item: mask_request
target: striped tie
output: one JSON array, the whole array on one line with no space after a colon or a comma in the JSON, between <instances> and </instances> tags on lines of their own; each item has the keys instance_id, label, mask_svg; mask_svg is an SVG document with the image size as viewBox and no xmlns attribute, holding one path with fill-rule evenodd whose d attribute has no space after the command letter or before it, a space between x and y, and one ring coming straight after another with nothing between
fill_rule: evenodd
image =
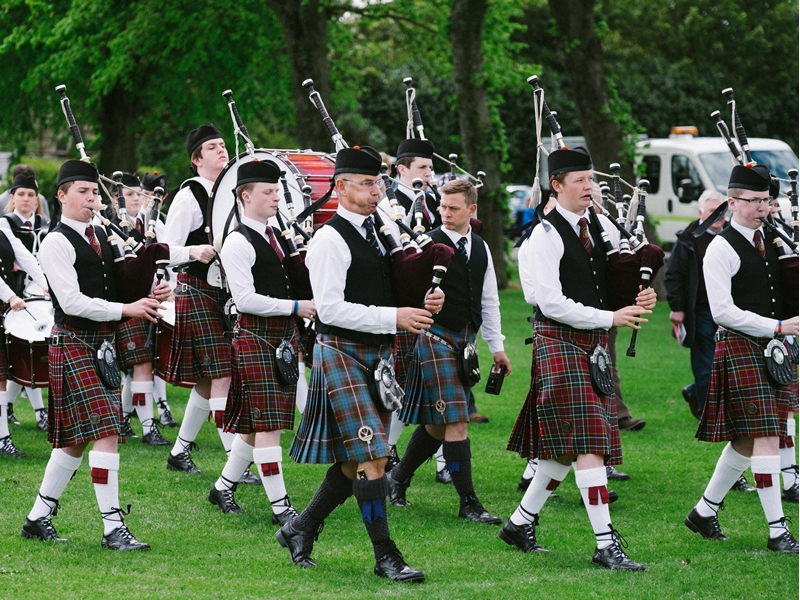
<instances>
[{"instance_id":1,"label":"striped tie","mask_svg":"<svg viewBox=\"0 0 800 600\"><path fill-rule=\"evenodd\" d=\"M462 236L457 242L457 251L460 256L464 259L465 263L469 263L469 259L466 248L467 238Z\"/></svg>"},{"instance_id":2,"label":"striped tie","mask_svg":"<svg viewBox=\"0 0 800 600\"><path fill-rule=\"evenodd\" d=\"M283 261L284 258L284 254L278 243L271 226L267 226L266 233L272 248L275 252L278 257L279 261Z\"/></svg>"},{"instance_id":3,"label":"striped tie","mask_svg":"<svg viewBox=\"0 0 800 600\"><path fill-rule=\"evenodd\" d=\"M102 260L102 252L101 247L97 238L93 227L90 225L86 227L85 234L88 237L91 247Z\"/></svg>"},{"instance_id":4,"label":"striped tie","mask_svg":"<svg viewBox=\"0 0 800 600\"><path fill-rule=\"evenodd\" d=\"M376 238L374 227L374 223L371 218L366 218L363 223L363 227L365 228L366 232L366 241L370 246L378 255L382 254Z\"/></svg>"},{"instance_id":5,"label":"striped tie","mask_svg":"<svg viewBox=\"0 0 800 600\"><path fill-rule=\"evenodd\" d=\"M583 246L589 255L591 255L593 249L593 245L589 235L588 226L588 222L586 218L581 218L578 223L580 228L579 236Z\"/></svg>"},{"instance_id":6,"label":"striped tie","mask_svg":"<svg viewBox=\"0 0 800 600\"><path fill-rule=\"evenodd\" d=\"M766 253L762 235L760 230L756 230L754 234L754 238L753 239L755 248L758 251L762 258L766 258Z\"/></svg>"}]
</instances>

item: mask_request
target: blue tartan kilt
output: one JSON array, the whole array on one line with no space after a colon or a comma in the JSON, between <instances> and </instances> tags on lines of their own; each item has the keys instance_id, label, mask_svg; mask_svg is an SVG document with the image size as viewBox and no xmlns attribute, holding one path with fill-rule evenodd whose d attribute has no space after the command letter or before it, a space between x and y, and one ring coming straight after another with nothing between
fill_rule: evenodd
<instances>
[{"instance_id":1,"label":"blue tartan kilt","mask_svg":"<svg viewBox=\"0 0 800 600\"><path fill-rule=\"evenodd\" d=\"M290 450L291 459L300 463L327 464L349 461L361 463L390 455L387 432L391 414L378 411L369 392L368 379L372 374L372 369L380 358L389 359L393 351L393 345L373 347L351 341L339 336L318 334L314 348L313 365L306 409L297 428Z\"/></svg>"},{"instance_id":2,"label":"blue tartan kilt","mask_svg":"<svg viewBox=\"0 0 800 600\"><path fill-rule=\"evenodd\" d=\"M458 375L456 352L441 342L423 334L418 336L406 383L404 404L399 413L400 420L408 424L422 424L439 425L469 421L468 406L470 390L461 381ZM435 323L428 331L443 339L456 349L469 342L475 342L476 334L470 325L460 332L456 332Z\"/></svg>"}]
</instances>

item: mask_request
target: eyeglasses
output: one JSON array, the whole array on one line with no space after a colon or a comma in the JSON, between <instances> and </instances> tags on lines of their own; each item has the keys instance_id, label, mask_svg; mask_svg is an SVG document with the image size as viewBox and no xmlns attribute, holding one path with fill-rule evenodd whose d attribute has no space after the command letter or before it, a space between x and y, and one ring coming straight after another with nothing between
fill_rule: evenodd
<instances>
[{"instance_id":1,"label":"eyeglasses","mask_svg":"<svg viewBox=\"0 0 800 600\"><path fill-rule=\"evenodd\" d=\"M342 178L345 181L352 183L352 184L360 187L364 190L368 190L375 186L379 188L384 188L384 183L382 179L373 180L369 179L359 182L351 180L352 179Z\"/></svg>"},{"instance_id":2,"label":"eyeglasses","mask_svg":"<svg viewBox=\"0 0 800 600\"><path fill-rule=\"evenodd\" d=\"M731 196L731 198L747 202L751 204L769 204L770 201L770 197L754 198L743 198L739 197Z\"/></svg>"}]
</instances>

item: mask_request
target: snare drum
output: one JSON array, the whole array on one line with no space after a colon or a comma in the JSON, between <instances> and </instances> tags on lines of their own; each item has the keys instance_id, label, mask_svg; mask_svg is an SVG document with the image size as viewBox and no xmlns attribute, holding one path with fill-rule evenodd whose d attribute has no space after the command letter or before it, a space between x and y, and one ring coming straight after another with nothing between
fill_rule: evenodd
<instances>
[{"instance_id":1,"label":"snare drum","mask_svg":"<svg viewBox=\"0 0 800 600\"><path fill-rule=\"evenodd\" d=\"M161 303L165 308L161 313L161 317L158 321L155 332L155 354L154 361L156 373L160 378L167 380L166 375L172 338L176 318L175 301L165 301ZM190 388L194 387L195 382L178 382L177 386Z\"/></svg>"},{"instance_id":2,"label":"snare drum","mask_svg":"<svg viewBox=\"0 0 800 600\"><path fill-rule=\"evenodd\" d=\"M24 386L34 387L45 387L49 385L48 366L48 345L47 341L54 323L54 310L52 302L45 298L30 298L25 301L27 310L15 311L9 308L4 315L4 326L6 333L6 341L9 360L8 378Z\"/></svg>"}]
</instances>

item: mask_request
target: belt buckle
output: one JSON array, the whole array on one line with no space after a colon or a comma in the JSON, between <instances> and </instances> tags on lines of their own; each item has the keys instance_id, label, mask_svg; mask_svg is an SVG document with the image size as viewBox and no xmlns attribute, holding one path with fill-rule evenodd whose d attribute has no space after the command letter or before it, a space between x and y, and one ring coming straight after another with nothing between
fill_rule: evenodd
<instances>
[{"instance_id":1,"label":"belt buckle","mask_svg":"<svg viewBox=\"0 0 800 600\"><path fill-rule=\"evenodd\" d=\"M49 339L49 345L55 347L59 346L60 344L60 335L58 334L54 334L56 335L51 335Z\"/></svg>"}]
</instances>

